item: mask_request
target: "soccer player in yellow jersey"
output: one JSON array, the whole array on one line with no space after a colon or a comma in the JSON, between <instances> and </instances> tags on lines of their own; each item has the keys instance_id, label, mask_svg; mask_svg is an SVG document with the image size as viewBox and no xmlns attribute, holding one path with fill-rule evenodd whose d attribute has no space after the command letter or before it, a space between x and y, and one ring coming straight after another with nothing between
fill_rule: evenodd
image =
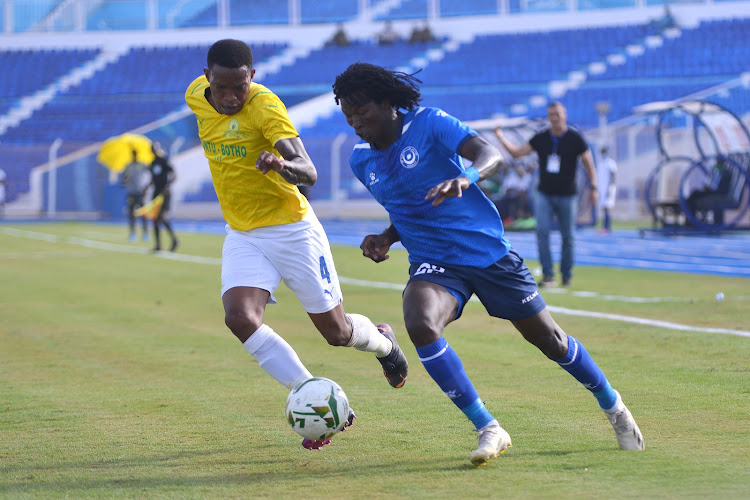
<instances>
[{"instance_id":1,"label":"soccer player in yellow jersey","mask_svg":"<svg viewBox=\"0 0 750 500\"><path fill-rule=\"evenodd\" d=\"M209 48L205 73L192 82L186 92L186 102L196 115L199 133L224 217L227 223L222 255L222 295L226 324L264 371L289 389L312 377L290 345L263 321L266 304L276 302L273 293L282 280L296 294L315 326L330 345L351 347L376 354L390 385L398 388L404 384L408 369L407 361L387 323L376 326L364 315L344 313L339 282L326 235L312 208L296 186L312 186L317 179L317 172L281 100L267 88L254 82L253 56L250 47L242 41L226 39L215 43ZM301 443L308 449L318 449L329 441L305 440ZM355 416L350 413L349 426Z\"/></svg>"}]
</instances>

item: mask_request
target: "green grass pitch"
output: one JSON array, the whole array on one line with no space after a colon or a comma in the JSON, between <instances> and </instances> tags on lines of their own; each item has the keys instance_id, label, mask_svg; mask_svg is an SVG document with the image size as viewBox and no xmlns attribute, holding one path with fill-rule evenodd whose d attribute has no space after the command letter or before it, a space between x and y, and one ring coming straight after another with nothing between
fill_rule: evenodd
<instances>
[{"instance_id":1,"label":"green grass pitch","mask_svg":"<svg viewBox=\"0 0 750 500\"><path fill-rule=\"evenodd\" d=\"M337 268L343 282L345 308L393 326L412 367L404 389L391 389L371 355L325 344L292 294L282 285L276 294L280 305L268 306L266 322L290 342L312 373L341 383L359 417L354 426L320 451L306 451L283 417L287 390L267 376L223 324L219 271L222 236L184 233L176 260L149 254L147 244L128 244L124 226L75 223L0 225L0 498L358 498L749 498L750 482L750 337L707 330L750 331L750 283L747 279L578 266L573 291L544 294L557 322L582 341L625 399L644 433L647 449L643 453L619 451L611 427L590 394L523 339L508 322L489 318L478 302L468 304L463 317L445 331L483 399L513 438L513 448L486 467L475 469L468 459L477 442L470 423L427 376L403 328L400 290L407 277L406 255L398 251L382 265L365 260L358 248L334 247ZM627 297L665 298L654 302L626 301ZM655 322L680 323L689 329L666 328ZM581 310L612 316L586 317Z\"/></svg>"}]
</instances>

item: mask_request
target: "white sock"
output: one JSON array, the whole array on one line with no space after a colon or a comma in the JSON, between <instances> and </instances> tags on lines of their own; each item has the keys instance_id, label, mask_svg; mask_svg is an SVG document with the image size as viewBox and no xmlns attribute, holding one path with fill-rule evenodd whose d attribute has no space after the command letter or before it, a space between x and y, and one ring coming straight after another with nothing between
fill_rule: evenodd
<instances>
[{"instance_id":1,"label":"white sock","mask_svg":"<svg viewBox=\"0 0 750 500\"><path fill-rule=\"evenodd\" d=\"M619 393L619 392L615 391L617 394L617 400L614 406L608 409L602 409L605 413L609 414L613 414L618 412L622 410L625 406Z\"/></svg>"},{"instance_id":2,"label":"white sock","mask_svg":"<svg viewBox=\"0 0 750 500\"><path fill-rule=\"evenodd\" d=\"M375 353L376 357L384 357L390 353L392 349L392 342L378 331L377 327L365 316L358 314L347 314L353 327L352 337L346 347L353 347L357 350Z\"/></svg>"},{"instance_id":3,"label":"white sock","mask_svg":"<svg viewBox=\"0 0 750 500\"><path fill-rule=\"evenodd\" d=\"M258 361L261 368L272 377L290 390L303 381L313 377L305 367L292 347L269 326L264 324L253 333L243 345L246 350Z\"/></svg>"}]
</instances>

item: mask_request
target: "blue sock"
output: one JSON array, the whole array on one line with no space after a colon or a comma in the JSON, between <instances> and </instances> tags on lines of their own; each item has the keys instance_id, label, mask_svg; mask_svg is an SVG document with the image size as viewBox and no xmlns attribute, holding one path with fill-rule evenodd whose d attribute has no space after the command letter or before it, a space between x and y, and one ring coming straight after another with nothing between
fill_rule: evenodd
<instances>
[{"instance_id":1,"label":"blue sock","mask_svg":"<svg viewBox=\"0 0 750 500\"><path fill-rule=\"evenodd\" d=\"M556 362L589 390L593 393L602 409L609 409L613 407L617 400L617 394L607 380L602 370L598 367L582 344L573 337L568 334L568 351L565 357Z\"/></svg>"},{"instance_id":2,"label":"blue sock","mask_svg":"<svg viewBox=\"0 0 750 500\"><path fill-rule=\"evenodd\" d=\"M485 407L464 369L461 360L455 352L448 344L443 336L434 342L425 346L416 348L420 360L428 373L443 391L474 425L476 429L480 429L494 420L494 418Z\"/></svg>"}]
</instances>

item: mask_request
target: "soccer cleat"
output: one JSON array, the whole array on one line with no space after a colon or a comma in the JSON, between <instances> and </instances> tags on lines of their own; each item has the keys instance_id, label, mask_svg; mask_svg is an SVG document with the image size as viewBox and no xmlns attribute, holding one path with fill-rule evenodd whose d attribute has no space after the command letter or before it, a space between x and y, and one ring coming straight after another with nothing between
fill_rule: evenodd
<instances>
[{"instance_id":1,"label":"soccer cleat","mask_svg":"<svg viewBox=\"0 0 750 500\"><path fill-rule=\"evenodd\" d=\"M323 440L319 440L303 439L302 444L303 447L309 450L321 450L322 446L327 445L331 443L330 439Z\"/></svg>"},{"instance_id":2,"label":"soccer cleat","mask_svg":"<svg viewBox=\"0 0 750 500\"><path fill-rule=\"evenodd\" d=\"M390 353L384 357L378 359L382 366L384 375L391 386L395 388L401 388L405 383L408 373L408 363L406 358L399 346L392 328L387 324L382 324L376 325L381 334L388 338L392 343L392 349Z\"/></svg>"},{"instance_id":3,"label":"soccer cleat","mask_svg":"<svg viewBox=\"0 0 750 500\"><path fill-rule=\"evenodd\" d=\"M179 244L179 242L176 238L174 239L173 240L170 248L170 252L175 252Z\"/></svg>"},{"instance_id":4,"label":"soccer cleat","mask_svg":"<svg viewBox=\"0 0 750 500\"><path fill-rule=\"evenodd\" d=\"M302 444L303 447L309 450L320 450L322 447L331 443L330 439L321 440L303 439ZM352 426L356 417L357 419L355 412L350 407L349 411L349 415L347 421L341 431L344 432L347 428Z\"/></svg>"},{"instance_id":5,"label":"soccer cleat","mask_svg":"<svg viewBox=\"0 0 750 500\"><path fill-rule=\"evenodd\" d=\"M486 465L489 460L497 458L498 455L504 453L507 449L512 447L510 435L502 428L495 419L493 422L476 431L478 434L478 448L470 455L471 462L474 466L479 467Z\"/></svg>"},{"instance_id":6,"label":"soccer cleat","mask_svg":"<svg viewBox=\"0 0 750 500\"><path fill-rule=\"evenodd\" d=\"M641 451L645 449L645 445L642 434L632 415L626 406L621 403L621 398L618 392L618 401L621 405L620 409L614 413L605 412L615 432L618 443L621 449Z\"/></svg>"}]
</instances>

